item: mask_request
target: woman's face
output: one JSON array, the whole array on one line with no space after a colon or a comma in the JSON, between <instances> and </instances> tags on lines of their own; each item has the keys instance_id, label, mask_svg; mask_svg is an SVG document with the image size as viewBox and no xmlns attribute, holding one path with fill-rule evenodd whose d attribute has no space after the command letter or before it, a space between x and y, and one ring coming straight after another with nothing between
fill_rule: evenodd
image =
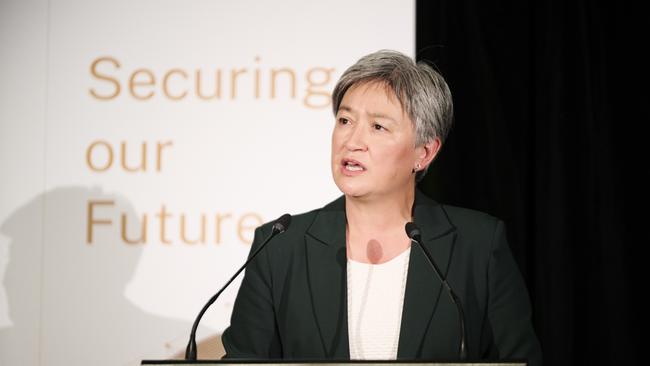
<instances>
[{"instance_id":1,"label":"woman's face","mask_svg":"<svg viewBox=\"0 0 650 366\"><path fill-rule=\"evenodd\" d=\"M345 93L338 111L332 137L332 171L334 180L339 189L347 196L369 198L387 197L404 193L413 188L415 175L411 171L423 155L424 147L415 148L415 135L412 121L404 111L392 90L383 83L371 82L353 86Z\"/></svg>"}]
</instances>

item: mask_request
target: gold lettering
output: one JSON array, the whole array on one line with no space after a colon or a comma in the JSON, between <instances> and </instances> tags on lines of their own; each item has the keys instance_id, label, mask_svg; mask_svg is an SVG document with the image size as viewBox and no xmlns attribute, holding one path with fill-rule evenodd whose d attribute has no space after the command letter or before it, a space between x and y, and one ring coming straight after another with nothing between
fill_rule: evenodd
<instances>
[{"instance_id":1,"label":"gold lettering","mask_svg":"<svg viewBox=\"0 0 650 366\"><path fill-rule=\"evenodd\" d=\"M237 94L237 79L240 74L244 73L248 70L244 68L242 69L233 69L231 72L231 99L235 99Z\"/></svg>"},{"instance_id":2,"label":"gold lettering","mask_svg":"<svg viewBox=\"0 0 650 366\"><path fill-rule=\"evenodd\" d=\"M171 240L167 239L166 234L166 219L171 217L172 215L167 213L165 205L162 205L161 208L160 213L156 214L160 219L160 239L162 243L167 244L171 244Z\"/></svg>"},{"instance_id":3,"label":"gold lettering","mask_svg":"<svg viewBox=\"0 0 650 366\"><path fill-rule=\"evenodd\" d=\"M255 229L256 228L263 223L262 218L258 215L254 213L249 213L242 215L238 221L237 230L237 234L242 243L251 244L253 240L253 236L251 234L253 234ZM251 221L251 219L255 221L252 223L246 224L247 221ZM250 234L246 237L245 238L244 233Z\"/></svg>"},{"instance_id":4,"label":"gold lettering","mask_svg":"<svg viewBox=\"0 0 650 366\"><path fill-rule=\"evenodd\" d=\"M215 90L214 95L210 96L203 95L201 89L201 71L199 68L196 72L195 89L196 95L200 98L204 100L215 99L221 99L221 70L217 69L215 73Z\"/></svg>"},{"instance_id":5,"label":"gold lettering","mask_svg":"<svg viewBox=\"0 0 650 366\"><path fill-rule=\"evenodd\" d=\"M163 148L167 147L171 147L174 143L171 141L168 141L164 142L157 142L157 153L156 160L157 164L156 167L159 172L162 170L162 152Z\"/></svg>"},{"instance_id":6,"label":"gold lettering","mask_svg":"<svg viewBox=\"0 0 650 366\"><path fill-rule=\"evenodd\" d=\"M95 200L97 201L89 200L87 207L87 234L86 238L87 240L86 244L92 244L94 231L93 228L95 224L110 225L113 223L110 219L105 219L101 220L99 219L95 219L94 212L94 207L101 205L107 205L111 206L115 204L113 200Z\"/></svg>"},{"instance_id":7,"label":"gold lettering","mask_svg":"<svg viewBox=\"0 0 650 366\"><path fill-rule=\"evenodd\" d=\"M136 91L135 87L139 86L144 87L150 87L155 85L155 76L150 70L146 69L139 69L133 72L129 80L129 90L132 96L136 99L141 100L145 100L149 99L154 96L154 91L150 90L147 94L143 95L139 95ZM136 80L140 74L146 76L146 80Z\"/></svg>"},{"instance_id":8,"label":"gold lettering","mask_svg":"<svg viewBox=\"0 0 650 366\"><path fill-rule=\"evenodd\" d=\"M258 99L259 99L260 95L260 70L261 69L257 68L255 70L255 98ZM260 58L258 55L255 59L255 62L259 64Z\"/></svg>"},{"instance_id":9,"label":"gold lettering","mask_svg":"<svg viewBox=\"0 0 650 366\"><path fill-rule=\"evenodd\" d=\"M146 171L146 142L143 142L141 146L141 153L140 166L133 168L128 166L126 160L127 160L126 155L126 143L124 140L121 144L121 164L123 168L127 171L131 172L135 172L139 170Z\"/></svg>"},{"instance_id":10,"label":"gold lettering","mask_svg":"<svg viewBox=\"0 0 650 366\"><path fill-rule=\"evenodd\" d=\"M271 98L275 100L276 94L276 79L278 74L284 73L289 75L291 79L291 98L295 98L296 92L296 84L295 75L294 71L288 68L283 68L281 69L271 69Z\"/></svg>"},{"instance_id":11,"label":"gold lettering","mask_svg":"<svg viewBox=\"0 0 650 366\"><path fill-rule=\"evenodd\" d=\"M127 237L127 225L126 214L122 213L121 218L121 236L124 242L131 244L146 243L147 237L147 214L144 214L141 223L141 233L139 238L132 240Z\"/></svg>"},{"instance_id":12,"label":"gold lettering","mask_svg":"<svg viewBox=\"0 0 650 366\"><path fill-rule=\"evenodd\" d=\"M121 81L117 72L122 67L117 58L106 56L97 58L92 61L89 68L92 79L98 81L100 85L88 87L89 94L96 99L105 101L117 98L121 93L122 83L128 90L127 95L139 101L151 100L158 95L173 101L179 101L192 97L206 101L221 100L229 92L231 101L241 96L252 97L257 100L267 97L273 100L279 98L296 99L302 79L294 67L267 68L262 63L262 57L256 54L251 67L214 68L208 73L206 69L192 69L180 67L169 68L158 73L154 73L153 69L144 67L125 73L126 79ZM303 74L307 84L301 97L303 106L312 109L326 108L331 103L328 87L332 80L334 68L320 67L312 67ZM227 87L228 77L230 82L229 91ZM250 77L246 76L250 70Z\"/></svg>"},{"instance_id":13,"label":"gold lettering","mask_svg":"<svg viewBox=\"0 0 650 366\"><path fill-rule=\"evenodd\" d=\"M188 77L184 70L178 69L173 69L168 71L163 78L163 86L162 84L164 94L170 99L175 100L180 100L184 98L187 94L187 90L183 90L182 94L177 95L173 95L169 92L168 85L168 81L172 74L178 74L182 76L186 81Z\"/></svg>"},{"instance_id":14,"label":"gold lettering","mask_svg":"<svg viewBox=\"0 0 650 366\"><path fill-rule=\"evenodd\" d=\"M97 69L98 63L108 62L113 64L116 69L119 69L121 65L118 61L113 58L109 57L102 57L97 59L91 64L90 71L91 75L98 79L107 81L114 85L114 89L113 93L105 95L100 94L93 89L89 89L89 94L97 99L102 100L109 100L117 97L120 93L121 88L120 84L118 80L109 76L98 73Z\"/></svg>"},{"instance_id":15,"label":"gold lettering","mask_svg":"<svg viewBox=\"0 0 650 366\"><path fill-rule=\"evenodd\" d=\"M111 167L113 160L113 151L111 146L108 142L99 140L94 142L87 148L86 153L86 162L89 168L94 171L98 172L102 172L107 170ZM101 145L106 147L108 153L108 157L107 161L105 165L101 167L96 166L93 162L93 152L96 146Z\"/></svg>"},{"instance_id":16,"label":"gold lettering","mask_svg":"<svg viewBox=\"0 0 650 366\"><path fill-rule=\"evenodd\" d=\"M215 217L216 227L215 243L220 245L221 241L221 228L222 220L227 218L231 218L231 213L227 213L223 215L218 213Z\"/></svg>"},{"instance_id":17,"label":"gold lettering","mask_svg":"<svg viewBox=\"0 0 650 366\"><path fill-rule=\"evenodd\" d=\"M193 221L187 213L172 214L163 203L158 211L141 213L141 216L129 211L119 211L119 233L115 230L108 231L112 236L100 235L108 243L115 243L119 240L126 245L135 246L148 243L150 238L149 232L157 229L149 226L159 224L159 242L164 246L168 246L174 243L181 243L191 245L213 243L217 245L223 243L224 228L236 230L236 240L243 244L249 245L254 237L254 230L264 222L259 213L251 212L235 215L230 212L216 212L211 216L201 211L193 216L199 219ZM113 228L113 210L109 210L115 206L115 200L101 199L87 200L87 206L86 245L92 245L95 241L98 228L105 227L106 229ZM210 233L214 233L214 240L210 237ZM223 224L227 221L233 224ZM171 226L172 232L167 231ZM148 220L151 215L154 219Z\"/></svg>"},{"instance_id":18,"label":"gold lettering","mask_svg":"<svg viewBox=\"0 0 650 366\"><path fill-rule=\"evenodd\" d=\"M307 71L306 78L308 84L303 102L306 107L315 109L316 108L323 108L329 106L331 101L331 95L325 90L314 90L313 87L319 87L326 86L330 81L331 75L335 68L314 68ZM318 82L313 79L313 77L316 72L322 73L324 76L322 81ZM314 96L321 96L321 103L317 104L310 99Z\"/></svg>"},{"instance_id":19,"label":"gold lettering","mask_svg":"<svg viewBox=\"0 0 650 366\"><path fill-rule=\"evenodd\" d=\"M181 214L181 220L180 227L181 225L180 232L181 238L185 243L190 244L194 244L199 243L206 244L205 236L206 238L206 218L204 214L201 214L201 220L200 237L199 239L191 240L187 239L186 232L186 218L185 214Z\"/></svg>"}]
</instances>

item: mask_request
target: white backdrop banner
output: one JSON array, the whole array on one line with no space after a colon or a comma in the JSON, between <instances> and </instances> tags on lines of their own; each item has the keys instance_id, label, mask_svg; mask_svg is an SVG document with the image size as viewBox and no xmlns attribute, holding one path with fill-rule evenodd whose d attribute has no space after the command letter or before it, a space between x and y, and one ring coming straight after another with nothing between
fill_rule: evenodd
<instances>
[{"instance_id":1,"label":"white backdrop banner","mask_svg":"<svg viewBox=\"0 0 650 366\"><path fill-rule=\"evenodd\" d=\"M329 94L341 73L361 56L386 47L414 55L415 1L386 0L380 1L130 1L33 0L1 2L0 8L0 172L0 365L138 365L141 359L178 358L184 351L192 321L205 302L245 260L256 227L285 213L297 214L322 206L339 195L330 173L330 142L333 119ZM205 315L199 334L199 355L220 355L218 336L227 326L240 278Z\"/></svg>"}]
</instances>

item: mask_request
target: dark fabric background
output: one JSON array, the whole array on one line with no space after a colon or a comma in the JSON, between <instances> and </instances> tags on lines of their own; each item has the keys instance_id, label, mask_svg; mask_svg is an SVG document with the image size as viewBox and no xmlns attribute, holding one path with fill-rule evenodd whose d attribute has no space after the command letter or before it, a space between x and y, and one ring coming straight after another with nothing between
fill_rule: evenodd
<instances>
[{"instance_id":1,"label":"dark fabric background","mask_svg":"<svg viewBox=\"0 0 650 366\"><path fill-rule=\"evenodd\" d=\"M649 42L644 36L645 19L627 6L584 1L505 1L497 3L481 1L417 1L417 58L436 65L450 85L455 103L455 123L449 138L427 176L418 187L440 202L482 210L505 220L511 248L526 279L533 304L534 323L543 348L545 365L601 365L635 364L639 361L641 300L649 286L645 285L643 246L650 243L645 225L644 187L639 180L647 171L644 127L650 120L644 107L649 102L646 63L639 55Z\"/></svg>"}]
</instances>

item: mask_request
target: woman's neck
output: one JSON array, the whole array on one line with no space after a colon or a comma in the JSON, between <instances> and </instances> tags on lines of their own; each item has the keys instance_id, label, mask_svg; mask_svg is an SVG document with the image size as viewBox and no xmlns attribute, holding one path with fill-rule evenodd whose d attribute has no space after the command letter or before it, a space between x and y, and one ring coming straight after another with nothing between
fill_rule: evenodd
<instances>
[{"instance_id":1,"label":"woman's neck","mask_svg":"<svg viewBox=\"0 0 650 366\"><path fill-rule=\"evenodd\" d=\"M414 198L414 188L410 191L395 197L371 200L367 199L358 199L346 196L347 238L347 247L348 257L358 261L370 263L381 263L391 259L410 246L410 241L406 235L404 228L405 224L412 220L411 215Z\"/></svg>"},{"instance_id":2,"label":"woman's neck","mask_svg":"<svg viewBox=\"0 0 650 366\"><path fill-rule=\"evenodd\" d=\"M359 199L352 197L346 197L346 214L348 227L363 231L373 230L391 227L398 225L402 225L411 220L414 197L414 190L400 196L374 200L366 199Z\"/></svg>"}]
</instances>

